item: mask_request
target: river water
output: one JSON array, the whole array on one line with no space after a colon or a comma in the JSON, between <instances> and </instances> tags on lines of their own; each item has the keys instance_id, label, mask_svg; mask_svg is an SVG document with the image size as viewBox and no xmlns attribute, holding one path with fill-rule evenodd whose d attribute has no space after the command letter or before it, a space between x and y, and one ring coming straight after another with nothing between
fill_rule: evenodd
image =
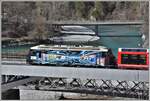
<instances>
[{"instance_id":1,"label":"river water","mask_svg":"<svg viewBox=\"0 0 150 101\"><path fill-rule=\"evenodd\" d=\"M119 48L124 47L133 48L142 47L137 44L142 44L142 38L140 37L101 37L99 41L98 39L98 43L102 43L101 44L112 49L115 56L117 56L118 47ZM99 34L104 35L139 35L140 33L140 26L134 25L135 26L131 25L121 25L123 26L118 25L114 25L112 26L99 26Z\"/></svg>"},{"instance_id":2,"label":"river water","mask_svg":"<svg viewBox=\"0 0 150 101\"><path fill-rule=\"evenodd\" d=\"M141 37L100 37L100 39L96 41L95 41L93 45L98 46L98 45L102 45L112 49L114 55L117 56L117 54L118 48L123 47L134 47L132 48L140 47L142 47L138 45L141 44L142 44L142 40ZM101 35L139 35L140 33L140 26L138 25L108 25L102 26L102 25L98 27L98 34ZM21 45L23 46L3 47L2 49L2 53L6 52L10 53L8 52L23 52L29 50L30 47L34 45ZM92 26L88 26L93 29L95 28Z\"/></svg>"}]
</instances>

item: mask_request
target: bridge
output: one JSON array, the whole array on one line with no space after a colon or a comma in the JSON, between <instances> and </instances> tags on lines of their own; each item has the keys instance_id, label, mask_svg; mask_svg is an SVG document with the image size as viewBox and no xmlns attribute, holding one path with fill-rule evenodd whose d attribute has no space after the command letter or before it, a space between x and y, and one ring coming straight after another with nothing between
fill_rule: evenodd
<instances>
[{"instance_id":1,"label":"bridge","mask_svg":"<svg viewBox=\"0 0 150 101\"><path fill-rule=\"evenodd\" d=\"M148 99L149 92L149 82L148 71L144 70L126 70L114 69L94 68L85 68L80 67L80 68L75 67L71 67L51 66L37 66L24 64L16 65L3 64L2 67L2 90L3 92L7 91L7 90L18 86L23 84L34 85L34 90L58 91L65 92L86 93L91 94L102 95L117 96L124 97L139 98L144 99Z\"/></svg>"},{"instance_id":2,"label":"bridge","mask_svg":"<svg viewBox=\"0 0 150 101\"><path fill-rule=\"evenodd\" d=\"M97 35L98 33L98 26L103 25L140 25L144 24L144 21L143 20L133 21L114 21L116 20L112 21L74 21L70 20L72 21L68 20L70 21L47 21L46 24L48 25L52 25L58 27L56 26L67 25L74 25L89 26L95 26L95 30L94 30ZM99 35L99 37L141 37L141 35L129 35L131 36L127 35L115 35L111 36L107 35Z\"/></svg>"},{"instance_id":3,"label":"bridge","mask_svg":"<svg viewBox=\"0 0 150 101\"><path fill-rule=\"evenodd\" d=\"M76 21L72 20L64 21L51 21L49 20L45 22L47 26L51 25L55 26L55 27L63 25L74 25L89 26L95 26L95 30L94 30L97 35L98 33L98 26L103 25L143 25L145 22L143 20L131 21L115 21L117 20L111 21ZM115 35L111 36L105 35L99 35L99 37L140 37L143 35ZM13 23L2 22L4 26L7 25L12 25ZM33 24L35 22L29 22Z\"/></svg>"},{"instance_id":4,"label":"bridge","mask_svg":"<svg viewBox=\"0 0 150 101\"><path fill-rule=\"evenodd\" d=\"M144 24L144 21L140 20L136 21L115 21L117 20L111 21L76 21L70 20L68 21L47 21L46 24L61 25L140 25Z\"/></svg>"},{"instance_id":5,"label":"bridge","mask_svg":"<svg viewBox=\"0 0 150 101\"><path fill-rule=\"evenodd\" d=\"M70 67L46 66L41 66L23 65L3 65L2 68L2 75L16 75L33 76L48 77L52 77L69 78L76 78L87 79L88 76L88 79L98 79L115 80L119 80L136 81L142 81L147 82L149 80L148 77L148 71L140 70L129 70L111 69L93 68L85 67L81 68L83 67L76 68L78 67Z\"/></svg>"}]
</instances>

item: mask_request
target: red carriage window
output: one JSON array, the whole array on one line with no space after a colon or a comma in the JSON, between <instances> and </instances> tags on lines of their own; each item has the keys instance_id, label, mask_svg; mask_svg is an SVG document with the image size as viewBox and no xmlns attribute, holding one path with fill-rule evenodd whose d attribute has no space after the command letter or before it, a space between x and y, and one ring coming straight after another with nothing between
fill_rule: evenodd
<instances>
[{"instance_id":1,"label":"red carriage window","mask_svg":"<svg viewBox=\"0 0 150 101\"><path fill-rule=\"evenodd\" d=\"M141 54L122 54L121 57L121 64L129 64L142 65L146 65L146 53L145 55Z\"/></svg>"}]
</instances>

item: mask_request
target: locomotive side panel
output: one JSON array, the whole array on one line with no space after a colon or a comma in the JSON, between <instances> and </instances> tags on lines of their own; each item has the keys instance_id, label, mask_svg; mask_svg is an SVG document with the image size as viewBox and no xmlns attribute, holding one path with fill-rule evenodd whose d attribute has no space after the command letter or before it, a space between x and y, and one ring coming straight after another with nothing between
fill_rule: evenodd
<instances>
[{"instance_id":1,"label":"locomotive side panel","mask_svg":"<svg viewBox=\"0 0 150 101\"><path fill-rule=\"evenodd\" d=\"M92 66L104 66L106 65L106 61L105 61L106 56L103 56L103 54L107 54L107 53L96 51L90 50L92 51L82 50L78 51L72 50L46 50L48 51L43 50L39 51L40 50L30 50L28 58L29 58L28 63L31 64L52 64L59 65L57 64L66 65L75 65Z\"/></svg>"}]
</instances>

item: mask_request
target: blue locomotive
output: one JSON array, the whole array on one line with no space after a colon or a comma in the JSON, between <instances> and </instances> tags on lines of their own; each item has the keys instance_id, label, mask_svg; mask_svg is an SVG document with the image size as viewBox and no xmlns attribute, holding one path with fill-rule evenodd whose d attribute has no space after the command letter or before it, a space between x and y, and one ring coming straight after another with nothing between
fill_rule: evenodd
<instances>
[{"instance_id":1,"label":"blue locomotive","mask_svg":"<svg viewBox=\"0 0 150 101\"><path fill-rule=\"evenodd\" d=\"M46 65L57 65L74 66L108 66L113 65L113 67L115 63L115 59L110 49L107 48L102 46L97 47L91 46L76 46L58 45L49 46L47 45L39 45L37 46L31 47L28 55L27 62L27 63L31 64Z\"/></svg>"}]
</instances>

